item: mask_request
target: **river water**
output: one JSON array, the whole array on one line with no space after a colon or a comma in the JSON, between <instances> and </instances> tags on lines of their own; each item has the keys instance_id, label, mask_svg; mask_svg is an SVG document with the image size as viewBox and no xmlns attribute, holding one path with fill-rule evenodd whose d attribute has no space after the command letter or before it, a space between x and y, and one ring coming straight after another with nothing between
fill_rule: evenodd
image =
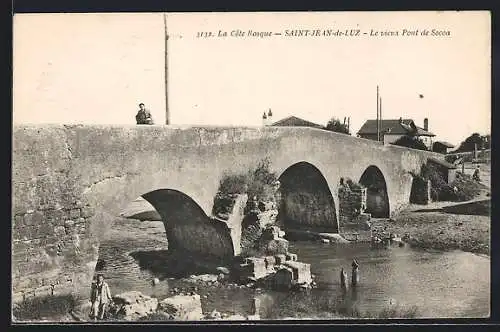
<instances>
[{"instance_id":1,"label":"river water","mask_svg":"<svg viewBox=\"0 0 500 332\"><path fill-rule=\"evenodd\" d=\"M342 267L350 273L350 264L355 257L360 265L360 284L353 300L359 310L375 312L393 306L409 307L416 306L418 310L417 317L434 318L488 317L490 309L490 258L460 251L446 252L417 250L407 247L395 247L388 249L372 249L369 244L355 244L335 245L312 242L291 242L290 251L296 253L299 261L310 263L312 272L316 277L318 288L314 290L315 296L336 297L340 294L339 274ZM119 219L100 246L99 260L105 262L98 268L104 274L110 285L113 294L134 290L162 299L168 296L172 288L192 289L193 285L181 280L163 277L156 272L140 267L133 253L167 249L167 241L162 221L139 221L127 219ZM195 290L202 296L203 312L210 312L214 309L220 312L231 314L250 314L251 300L254 296L260 297L264 307L268 305L267 311L261 309L261 318L267 318L265 313L285 305L287 294L270 291L249 289L245 287L221 288L215 287ZM284 308L282 316L294 316L294 308ZM157 276L161 282L153 287L151 280Z\"/></svg>"}]
</instances>

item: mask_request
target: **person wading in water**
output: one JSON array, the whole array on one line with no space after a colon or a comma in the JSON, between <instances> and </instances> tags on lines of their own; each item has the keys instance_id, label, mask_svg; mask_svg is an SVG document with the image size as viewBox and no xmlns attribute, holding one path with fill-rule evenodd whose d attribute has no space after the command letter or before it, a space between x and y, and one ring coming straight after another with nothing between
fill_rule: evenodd
<instances>
[{"instance_id":1,"label":"person wading in water","mask_svg":"<svg viewBox=\"0 0 500 332\"><path fill-rule=\"evenodd\" d=\"M112 299L110 291L108 284L104 280L102 273L97 276L97 282L93 282L91 288L91 301L92 305L90 315L96 321L98 317L101 321L102 320L108 304Z\"/></svg>"},{"instance_id":2,"label":"person wading in water","mask_svg":"<svg viewBox=\"0 0 500 332\"><path fill-rule=\"evenodd\" d=\"M139 105L140 109L137 114L136 117L136 121L138 125L143 124L149 125L153 125L154 124L152 116L149 110L146 109L144 103L140 103Z\"/></svg>"},{"instance_id":3,"label":"person wading in water","mask_svg":"<svg viewBox=\"0 0 500 332\"><path fill-rule=\"evenodd\" d=\"M480 168L478 164L473 174L473 180L474 180L478 182L480 182Z\"/></svg>"}]
</instances>

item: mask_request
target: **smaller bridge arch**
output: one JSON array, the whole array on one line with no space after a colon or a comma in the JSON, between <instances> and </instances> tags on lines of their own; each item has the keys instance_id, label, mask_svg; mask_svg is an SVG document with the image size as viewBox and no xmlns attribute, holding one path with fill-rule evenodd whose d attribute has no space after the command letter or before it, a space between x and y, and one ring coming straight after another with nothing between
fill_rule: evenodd
<instances>
[{"instance_id":1,"label":"smaller bridge arch","mask_svg":"<svg viewBox=\"0 0 500 332\"><path fill-rule=\"evenodd\" d=\"M367 188L367 197L366 212L371 214L374 218L388 218L390 215L390 204L386 180L380 168L374 165L370 165L364 171L359 180L360 184Z\"/></svg>"},{"instance_id":2,"label":"smaller bridge arch","mask_svg":"<svg viewBox=\"0 0 500 332\"><path fill-rule=\"evenodd\" d=\"M305 161L300 161L290 166L278 177L281 185L281 195L279 211L279 219L286 229L309 230L338 233L339 230L334 199L326 179L323 174L317 167L310 163Z\"/></svg>"}]
</instances>

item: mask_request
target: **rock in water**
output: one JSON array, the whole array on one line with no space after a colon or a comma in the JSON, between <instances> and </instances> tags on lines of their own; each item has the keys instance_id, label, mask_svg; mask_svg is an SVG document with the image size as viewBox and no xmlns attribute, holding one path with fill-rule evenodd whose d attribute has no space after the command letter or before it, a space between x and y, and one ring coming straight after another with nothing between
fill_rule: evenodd
<instances>
[{"instance_id":1,"label":"rock in water","mask_svg":"<svg viewBox=\"0 0 500 332\"><path fill-rule=\"evenodd\" d=\"M242 321L246 319L245 317L239 314L234 314L236 315L227 316L229 317L224 318L224 320L237 321Z\"/></svg>"},{"instance_id":2,"label":"rock in water","mask_svg":"<svg viewBox=\"0 0 500 332\"><path fill-rule=\"evenodd\" d=\"M207 319L212 320L217 320L222 319L222 317L221 313L214 309L207 317Z\"/></svg>"},{"instance_id":3,"label":"rock in water","mask_svg":"<svg viewBox=\"0 0 500 332\"><path fill-rule=\"evenodd\" d=\"M222 273L226 275L230 274L230 272L228 268L224 267L217 267L216 270L220 273Z\"/></svg>"},{"instance_id":4,"label":"rock in water","mask_svg":"<svg viewBox=\"0 0 500 332\"><path fill-rule=\"evenodd\" d=\"M159 283L159 279L158 278L154 278L152 281L153 285L157 285Z\"/></svg>"},{"instance_id":5,"label":"rock in water","mask_svg":"<svg viewBox=\"0 0 500 332\"><path fill-rule=\"evenodd\" d=\"M154 298L144 295L137 291L130 291L115 296L113 299L115 305L118 309L117 310L116 316L121 319L129 321L136 320L143 317L155 312L158 306L158 300Z\"/></svg>"},{"instance_id":6,"label":"rock in water","mask_svg":"<svg viewBox=\"0 0 500 332\"><path fill-rule=\"evenodd\" d=\"M179 295L167 298L161 301L158 305L158 312L165 315L169 316L171 319L176 320L186 321L193 320L201 320L203 317L200 295L187 295L183 296Z\"/></svg>"},{"instance_id":7,"label":"rock in water","mask_svg":"<svg viewBox=\"0 0 500 332\"><path fill-rule=\"evenodd\" d=\"M191 282L201 282L212 283L218 280L218 275L208 274L203 274L201 275L193 275L189 277L186 281Z\"/></svg>"}]
</instances>

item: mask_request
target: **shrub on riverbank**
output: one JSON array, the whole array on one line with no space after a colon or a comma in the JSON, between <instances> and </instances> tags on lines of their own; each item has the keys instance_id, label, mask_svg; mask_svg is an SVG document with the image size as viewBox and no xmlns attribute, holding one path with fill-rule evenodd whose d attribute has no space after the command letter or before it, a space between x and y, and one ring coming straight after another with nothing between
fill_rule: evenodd
<instances>
[{"instance_id":1,"label":"shrub on riverbank","mask_svg":"<svg viewBox=\"0 0 500 332\"><path fill-rule=\"evenodd\" d=\"M246 193L250 197L256 196L262 200L266 200L271 199L274 195L274 183L276 182L277 178L276 174L270 170L270 160L265 159L260 161L256 167L248 170L248 172L244 174L225 174L221 180L218 191L223 194L241 194Z\"/></svg>"},{"instance_id":2,"label":"shrub on riverbank","mask_svg":"<svg viewBox=\"0 0 500 332\"><path fill-rule=\"evenodd\" d=\"M248 199L247 208L253 203L253 197L255 197L261 201L275 201L277 175L270 170L270 162L267 158L258 163L256 167L249 169L245 174L225 174L220 182L218 192L214 202L214 206L213 208L214 214L219 213L228 213L228 212L232 206L229 206L232 199L227 199L224 197L240 194L248 194Z\"/></svg>"},{"instance_id":3,"label":"shrub on riverbank","mask_svg":"<svg viewBox=\"0 0 500 332\"><path fill-rule=\"evenodd\" d=\"M413 318L417 317L419 313L417 307L413 306L409 308L397 305L385 307L380 310L362 310L358 307L357 302L352 300L348 295L345 297L337 296L324 291L315 293L293 293L286 297L279 305L275 305L266 315L268 319L280 319L286 317L328 319L336 318L340 319L353 318L370 318L374 319L403 318Z\"/></svg>"},{"instance_id":4,"label":"shrub on riverbank","mask_svg":"<svg viewBox=\"0 0 500 332\"><path fill-rule=\"evenodd\" d=\"M479 195L482 189L483 191L487 187L473 180L471 176L460 172L456 172L456 178L452 183L448 184L439 170L434 165L426 164L422 166L420 174L412 174L417 181L426 181L430 180L431 184L431 198L435 201L457 201L457 202L470 200Z\"/></svg>"},{"instance_id":5,"label":"shrub on riverbank","mask_svg":"<svg viewBox=\"0 0 500 332\"><path fill-rule=\"evenodd\" d=\"M78 300L72 295L53 296L49 296L39 297L28 299L13 305L12 313L16 317L16 321L38 321L44 319L51 319L60 320L57 318L67 316L75 306Z\"/></svg>"}]
</instances>

